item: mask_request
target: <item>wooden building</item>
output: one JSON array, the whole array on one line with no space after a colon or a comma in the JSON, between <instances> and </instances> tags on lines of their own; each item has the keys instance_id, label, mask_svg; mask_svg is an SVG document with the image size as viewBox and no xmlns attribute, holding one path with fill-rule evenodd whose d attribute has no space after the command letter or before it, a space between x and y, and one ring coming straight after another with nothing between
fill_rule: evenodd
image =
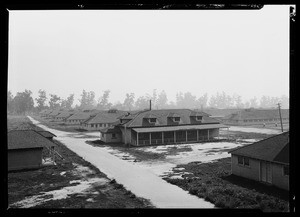
<instances>
[{"instance_id":1,"label":"wooden building","mask_svg":"<svg viewBox=\"0 0 300 217\"><path fill-rule=\"evenodd\" d=\"M276 186L285 190L289 190L289 132L284 132L284 133L256 142L252 144L237 148L229 152L231 155L232 162L231 163L232 174L253 180Z\"/></svg>"},{"instance_id":2,"label":"wooden building","mask_svg":"<svg viewBox=\"0 0 300 217\"><path fill-rule=\"evenodd\" d=\"M225 124L232 125L268 125L266 124L280 125L280 117L279 110L277 109L256 109L250 108L252 109L247 109L241 110L226 116L222 118L222 122ZM282 122L286 124L289 123L289 110L287 109L281 109L281 114Z\"/></svg>"},{"instance_id":3,"label":"wooden building","mask_svg":"<svg viewBox=\"0 0 300 217\"><path fill-rule=\"evenodd\" d=\"M82 128L87 130L90 131L98 131L105 128L112 126L119 120L118 118L125 114L127 114L128 113L124 111L120 111L115 109L111 109L111 110L99 112L96 116L92 116L86 120L82 123Z\"/></svg>"},{"instance_id":4,"label":"wooden building","mask_svg":"<svg viewBox=\"0 0 300 217\"><path fill-rule=\"evenodd\" d=\"M7 145L8 149L8 171L25 169L29 169L38 168L42 166L42 157L43 149L46 148L52 149L57 145L48 139L43 136L39 133L33 130L12 130L7 133L8 143Z\"/></svg>"},{"instance_id":5,"label":"wooden building","mask_svg":"<svg viewBox=\"0 0 300 217\"><path fill-rule=\"evenodd\" d=\"M163 110L146 110L132 114L121 116L119 123L114 127L120 129L121 138L123 143L135 146L149 145L170 144L187 143L211 140L219 136L219 128L227 128L218 121L208 116L206 113L193 111L189 109L165 109Z\"/></svg>"}]
</instances>

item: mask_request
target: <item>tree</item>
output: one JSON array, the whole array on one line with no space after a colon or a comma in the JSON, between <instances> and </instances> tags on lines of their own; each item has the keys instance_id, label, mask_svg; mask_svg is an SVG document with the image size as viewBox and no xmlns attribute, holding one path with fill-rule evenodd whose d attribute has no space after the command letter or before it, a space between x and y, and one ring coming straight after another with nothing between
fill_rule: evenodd
<instances>
[{"instance_id":1,"label":"tree","mask_svg":"<svg viewBox=\"0 0 300 217\"><path fill-rule=\"evenodd\" d=\"M289 99L286 95L282 95L280 98L281 105L283 109L289 109Z\"/></svg>"},{"instance_id":2,"label":"tree","mask_svg":"<svg viewBox=\"0 0 300 217\"><path fill-rule=\"evenodd\" d=\"M50 94L50 99L49 103L50 109L57 109L61 106L60 105L61 98L59 97L55 94Z\"/></svg>"},{"instance_id":3,"label":"tree","mask_svg":"<svg viewBox=\"0 0 300 217\"><path fill-rule=\"evenodd\" d=\"M98 101L97 108L101 110L110 109L112 106L112 104L108 102L109 94L110 94L110 90L105 90L103 94L99 99Z\"/></svg>"},{"instance_id":4,"label":"tree","mask_svg":"<svg viewBox=\"0 0 300 217\"><path fill-rule=\"evenodd\" d=\"M74 94L70 94L68 98L67 96L66 105L66 109L72 109L72 106L74 102Z\"/></svg>"},{"instance_id":5,"label":"tree","mask_svg":"<svg viewBox=\"0 0 300 217\"><path fill-rule=\"evenodd\" d=\"M124 106L123 105L120 101L115 102L112 106L114 108L120 110L125 110Z\"/></svg>"},{"instance_id":6,"label":"tree","mask_svg":"<svg viewBox=\"0 0 300 217\"><path fill-rule=\"evenodd\" d=\"M212 108L217 108L217 100L215 96L211 96L209 102L209 107Z\"/></svg>"},{"instance_id":7,"label":"tree","mask_svg":"<svg viewBox=\"0 0 300 217\"><path fill-rule=\"evenodd\" d=\"M236 95L234 98L235 100L235 104L237 108L244 108L244 105L242 101L242 97L240 95Z\"/></svg>"},{"instance_id":8,"label":"tree","mask_svg":"<svg viewBox=\"0 0 300 217\"><path fill-rule=\"evenodd\" d=\"M176 103L178 108L195 108L197 104L196 100L196 96L193 95L189 92L184 93L180 92L176 94Z\"/></svg>"},{"instance_id":9,"label":"tree","mask_svg":"<svg viewBox=\"0 0 300 217\"><path fill-rule=\"evenodd\" d=\"M18 92L14 98L13 102L14 106L14 110L15 110L17 114L24 114L29 111L33 111L32 110L34 107L34 102L32 96L31 97L32 92L30 90L26 90L23 92Z\"/></svg>"},{"instance_id":10,"label":"tree","mask_svg":"<svg viewBox=\"0 0 300 217\"><path fill-rule=\"evenodd\" d=\"M148 109L149 107L149 97L145 96L147 97L143 96L141 96L136 100L135 104L135 108L139 110L141 110Z\"/></svg>"},{"instance_id":11,"label":"tree","mask_svg":"<svg viewBox=\"0 0 300 217\"><path fill-rule=\"evenodd\" d=\"M72 109L72 107L74 100L74 94L70 94L68 98L67 96L67 99L62 99L60 105L61 108L66 109Z\"/></svg>"},{"instance_id":12,"label":"tree","mask_svg":"<svg viewBox=\"0 0 300 217\"><path fill-rule=\"evenodd\" d=\"M126 97L123 104L124 108L130 111L133 107L134 106L134 102L135 94L133 93L128 94L127 92Z\"/></svg>"},{"instance_id":13,"label":"tree","mask_svg":"<svg viewBox=\"0 0 300 217\"><path fill-rule=\"evenodd\" d=\"M197 104L199 108L200 106L201 110L207 106L208 98L208 94L206 93L204 94L198 98L197 103Z\"/></svg>"},{"instance_id":14,"label":"tree","mask_svg":"<svg viewBox=\"0 0 300 217\"><path fill-rule=\"evenodd\" d=\"M12 91L8 91L7 98L7 111L10 113L12 113L14 109L14 97L11 92Z\"/></svg>"},{"instance_id":15,"label":"tree","mask_svg":"<svg viewBox=\"0 0 300 217\"><path fill-rule=\"evenodd\" d=\"M35 99L37 103L37 110L40 111L46 108L45 103L47 99L46 92L45 90L41 90L41 89L37 92L39 93L39 97Z\"/></svg>"},{"instance_id":16,"label":"tree","mask_svg":"<svg viewBox=\"0 0 300 217\"><path fill-rule=\"evenodd\" d=\"M83 93L81 95L81 99L79 100L80 102L79 108L82 109L90 109L94 108L96 103L95 98L95 93L93 91L87 92L84 90L83 89Z\"/></svg>"},{"instance_id":17,"label":"tree","mask_svg":"<svg viewBox=\"0 0 300 217\"><path fill-rule=\"evenodd\" d=\"M163 90L162 90L158 96L156 103L156 108L163 109L167 107L168 106L167 103L168 101L166 92Z\"/></svg>"},{"instance_id":18,"label":"tree","mask_svg":"<svg viewBox=\"0 0 300 217\"><path fill-rule=\"evenodd\" d=\"M266 108L270 107L271 103L270 102L270 97L269 96L265 96L265 95L261 97L260 102L260 107L262 108Z\"/></svg>"},{"instance_id":19,"label":"tree","mask_svg":"<svg viewBox=\"0 0 300 217\"><path fill-rule=\"evenodd\" d=\"M253 108L257 108L258 106L257 99L258 98L254 97L250 99L250 107Z\"/></svg>"}]
</instances>

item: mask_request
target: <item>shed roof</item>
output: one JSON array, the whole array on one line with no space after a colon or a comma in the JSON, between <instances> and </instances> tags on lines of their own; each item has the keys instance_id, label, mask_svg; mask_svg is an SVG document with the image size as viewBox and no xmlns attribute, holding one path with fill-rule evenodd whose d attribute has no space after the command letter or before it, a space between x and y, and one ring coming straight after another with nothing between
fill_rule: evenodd
<instances>
[{"instance_id":1,"label":"shed roof","mask_svg":"<svg viewBox=\"0 0 300 217\"><path fill-rule=\"evenodd\" d=\"M228 153L245 156L267 161L276 162L287 164L289 163L289 132L284 132L284 133L274 136L268 138L254 143L252 144L237 148Z\"/></svg>"},{"instance_id":2,"label":"shed roof","mask_svg":"<svg viewBox=\"0 0 300 217\"><path fill-rule=\"evenodd\" d=\"M8 150L23 149L35 148L52 147L57 145L37 132L33 130L12 130L7 133L8 143Z\"/></svg>"}]
</instances>

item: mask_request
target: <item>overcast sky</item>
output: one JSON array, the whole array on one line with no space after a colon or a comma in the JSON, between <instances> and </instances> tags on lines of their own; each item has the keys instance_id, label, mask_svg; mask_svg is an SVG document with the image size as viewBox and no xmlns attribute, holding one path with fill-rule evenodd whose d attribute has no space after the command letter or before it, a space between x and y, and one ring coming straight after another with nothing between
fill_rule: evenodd
<instances>
[{"instance_id":1,"label":"overcast sky","mask_svg":"<svg viewBox=\"0 0 300 217\"><path fill-rule=\"evenodd\" d=\"M117 10L21 11L9 11L9 49L8 88L14 95L27 89L31 90L36 98L39 89L46 90L47 94L57 94L65 99L71 92L75 94L75 105L83 89L87 91L95 91L97 100L107 88L111 90L110 99L112 103L119 101L123 102L126 93L134 92L137 97L147 93L151 94L153 89L166 91L169 101L175 101L176 93L189 91L198 97L205 93L210 95L223 91L229 94L240 94L245 101L255 96L259 98L263 95L276 96L289 95L289 6L285 5L267 6L260 10L206 10Z\"/></svg>"}]
</instances>

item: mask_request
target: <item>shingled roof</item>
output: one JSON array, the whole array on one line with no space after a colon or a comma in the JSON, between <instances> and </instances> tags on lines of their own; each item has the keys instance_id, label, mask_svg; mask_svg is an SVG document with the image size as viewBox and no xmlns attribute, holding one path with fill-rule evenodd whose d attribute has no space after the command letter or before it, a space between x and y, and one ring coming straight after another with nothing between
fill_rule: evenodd
<instances>
[{"instance_id":1,"label":"shingled roof","mask_svg":"<svg viewBox=\"0 0 300 217\"><path fill-rule=\"evenodd\" d=\"M69 117L75 113L76 112L71 112L65 111L63 112L62 112L55 117L58 118L65 118Z\"/></svg>"},{"instance_id":2,"label":"shingled roof","mask_svg":"<svg viewBox=\"0 0 300 217\"><path fill-rule=\"evenodd\" d=\"M50 147L56 146L57 145L37 132L33 130L12 130L7 133L8 143L8 150L23 149L37 148Z\"/></svg>"},{"instance_id":3,"label":"shingled roof","mask_svg":"<svg viewBox=\"0 0 300 217\"><path fill-rule=\"evenodd\" d=\"M284 133L256 142L252 144L237 148L231 151L228 152L236 155L240 155L253 158L267 161L276 162L287 164L289 164L289 132L284 132Z\"/></svg>"},{"instance_id":4,"label":"shingled roof","mask_svg":"<svg viewBox=\"0 0 300 217\"><path fill-rule=\"evenodd\" d=\"M67 120L85 120L91 117L92 114L87 112L78 112L74 114L67 118Z\"/></svg>"},{"instance_id":5,"label":"shingled roof","mask_svg":"<svg viewBox=\"0 0 300 217\"><path fill-rule=\"evenodd\" d=\"M122 116L128 112L121 111L117 111L114 113L106 111L104 111L97 114L97 115L86 120L84 123L89 124L93 124L110 123L114 123L118 121L118 118Z\"/></svg>"},{"instance_id":6,"label":"shingled roof","mask_svg":"<svg viewBox=\"0 0 300 217\"><path fill-rule=\"evenodd\" d=\"M56 117L58 115L62 112L64 111L58 110L54 110L54 111L48 114L48 115L52 117Z\"/></svg>"},{"instance_id":7,"label":"shingled roof","mask_svg":"<svg viewBox=\"0 0 300 217\"><path fill-rule=\"evenodd\" d=\"M134 116L133 119L123 124L124 125L126 125L126 127L143 127L144 125L144 118L146 118L150 116L150 115L157 118L157 122L156 122L155 126L167 126L168 124L168 117L172 116L173 117L180 117L180 121L179 125L195 124L196 123L191 123L191 111L193 110L187 109L164 109L162 110L149 110L141 112ZM203 115L203 119L200 124L219 123L219 121L215 119L210 117L205 113L198 112L197 114L201 114Z\"/></svg>"}]
</instances>

